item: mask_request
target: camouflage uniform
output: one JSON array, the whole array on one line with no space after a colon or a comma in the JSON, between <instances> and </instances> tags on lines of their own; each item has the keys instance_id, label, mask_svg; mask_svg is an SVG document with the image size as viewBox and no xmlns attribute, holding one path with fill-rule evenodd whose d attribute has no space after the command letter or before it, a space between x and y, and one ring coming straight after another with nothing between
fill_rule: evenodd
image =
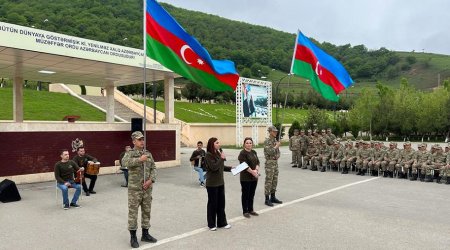
<instances>
[{"instance_id":1,"label":"camouflage uniform","mask_svg":"<svg viewBox=\"0 0 450 250\"><path fill-rule=\"evenodd\" d=\"M289 140L289 150L292 151L292 164L295 164L291 167L295 167L300 166L302 161L301 156L301 150L300 137L298 134L298 130L296 130Z\"/></svg>"},{"instance_id":2,"label":"camouflage uniform","mask_svg":"<svg viewBox=\"0 0 450 250\"><path fill-rule=\"evenodd\" d=\"M337 169L340 165L344 157L345 151L344 147L337 141L333 141L334 145L333 144L332 150L331 157L329 161L332 169Z\"/></svg>"},{"instance_id":3,"label":"camouflage uniform","mask_svg":"<svg viewBox=\"0 0 450 250\"><path fill-rule=\"evenodd\" d=\"M397 169L398 177L401 178L407 178L408 173L411 168L415 158L415 152L410 146L412 145L408 142L404 143L404 149L400 151L400 160Z\"/></svg>"},{"instance_id":4,"label":"camouflage uniform","mask_svg":"<svg viewBox=\"0 0 450 250\"><path fill-rule=\"evenodd\" d=\"M348 173L348 170L351 169L352 164L356 161L356 157L357 149L355 148L353 148L353 146L351 142L347 142L347 147L344 152L344 157L341 162L341 168L343 169L343 173L345 174Z\"/></svg>"},{"instance_id":5,"label":"camouflage uniform","mask_svg":"<svg viewBox=\"0 0 450 250\"><path fill-rule=\"evenodd\" d=\"M266 161L265 162L265 172L266 176L265 181L265 195L267 196L276 192L276 190L278 179L278 174L279 172L278 167L278 163L277 161L280 156L279 148L275 148L276 142L277 142L275 138L270 137L265 140L264 145L264 153Z\"/></svg>"},{"instance_id":6,"label":"camouflage uniform","mask_svg":"<svg viewBox=\"0 0 450 250\"><path fill-rule=\"evenodd\" d=\"M124 154L122 161L125 167L129 168L128 193L128 207L129 211L128 216L128 230L136 230L138 226L137 223L139 206L141 206L141 227L147 230L150 226L150 219L152 199L152 185L146 190L143 189L144 178L146 180L151 180L154 184L156 177L156 166L151 154L148 150L143 151L134 148ZM144 164L138 158L145 154L148 158Z\"/></svg>"},{"instance_id":7,"label":"camouflage uniform","mask_svg":"<svg viewBox=\"0 0 450 250\"><path fill-rule=\"evenodd\" d=\"M382 149L380 144L378 142L373 150L373 158L371 162L369 162L369 167L372 172L372 176L375 176L380 169L382 165L386 165L386 163L384 160L384 156L386 152Z\"/></svg>"},{"instance_id":8,"label":"camouflage uniform","mask_svg":"<svg viewBox=\"0 0 450 250\"><path fill-rule=\"evenodd\" d=\"M326 144L326 140L322 140L322 144L320 148L319 149L319 154L315 159L315 165L318 166L320 165L321 169L321 172L325 172L326 170L326 166L328 165L330 157L331 157L331 148Z\"/></svg>"},{"instance_id":9,"label":"camouflage uniform","mask_svg":"<svg viewBox=\"0 0 450 250\"><path fill-rule=\"evenodd\" d=\"M300 145L300 149L301 155L302 157L306 156L307 149L308 145L308 137L304 134L304 130L301 130L300 133L300 139L299 137ZM302 164L303 164L303 162L299 162Z\"/></svg>"},{"instance_id":10,"label":"camouflage uniform","mask_svg":"<svg viewBox=\"0 0 450 250\"><path fill-rule=\"evenodd\" d=\"M420 170L420 180L424 181L426 171L432 169L432 168L431 164L432 156L426 149L426 145L427 144L423 143L419 145L419 149L416 153L414 162L412 166L412 175L410 179L413 181L413 180L417 180L418 174L418 170Z\"/></svg>"},{"instance_id":11,"label":"camouflage uniform","mask_svg":"<svg viewBox=\"0 0 450 250\"><path fill-rule=\"evenodd\" d=\"M442 166L440 170L440 175L438 179L438 183L440 183L440 181L442 178L446 180L446 184L450 184L450 153L448 152L447 151L446 164L447 165Z\"/></svg>"},{"instance_id":12,"label":"camouflage uniform","mask_svg":"<svg viewBox=\"0 0 450 250\"><path fill-rule=\"evenodd\" d=\"M307 150L306 155L304 158L304 164L302 168L302 169L306 169L307 167L308 162L310 162L312 172L313 171L317 171L317 166L314 165L315 158L318 156L318 149L317 149L312 141L310 141Z\"/></svg>"},{"instance_id":13,"label":"camouflage uniform","mask_svg":"<svg viewBox=\"0 0 450 250\"><path fill-rule=\"evenodd\" d=\"M364 176L369 163L372 159L372 149L368 147L369 143L368 142L364 142L364 146L359 148L359 149L357 152L357 154L356 167L358 171L357 175L361 175Z\"/></svg>"},{"instance_id":14,"label":"camouflage uniform","mask_svg":"<svg viewBox=\"0 0 450 250\"><path fill-rule=\"evenodd\" d=\"M399 161L400 154L399 156L399 151L396 147L395 149L395 143L390 143L390 146L388 150L386 150L386 152L384 156L384 161L385 163L382 167L384 175L382 176L386 177L388 176L392 178L393 178L393 174L398 161Z\"/></svg>"},{"instance_id":15,"label":"camouflage uniform","mask_svg":"<svg viewBox=\"0 0 450 250\"><path fill-rule=\"evenodd\" d=\"M440 177L440 170L446 166L447 165L446 160L447 162L447 155L445 155L441 147L439 146L435 147L436 151L432 156L432 164L434 171L434 177ZM426 182L431 182L433 181L433 177L431 174L431 169L428 171L426 171ZM439 181L440 183L440 178Z\"/></svg>"}]
</instances>

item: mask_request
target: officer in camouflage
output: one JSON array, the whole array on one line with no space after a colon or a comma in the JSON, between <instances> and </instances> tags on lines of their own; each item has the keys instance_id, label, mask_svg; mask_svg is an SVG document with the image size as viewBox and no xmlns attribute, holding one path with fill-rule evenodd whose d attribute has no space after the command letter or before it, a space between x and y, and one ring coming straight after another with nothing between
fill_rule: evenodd
<instances>
[{"instance_id":1,"label":"officer in camouflage","mask_svg":"<svg viewBox=\"0 0 450 250\"><path fill-rule=\"evenodd\" d=\"M281 144L277 139L278 129L274 126L270 126L268 129L269 134L269 138L266 139L264 143L264 153L266 161L265 162L265 172L266 176L265 181L265 205L269 206L273 206L273 203L282 203L282 201L278 200L275 195L278 179L278 160L280 156L280 152L279 148ZM271 195L270 200L269 195Z\"/></svg>"},{"instance_id":2,"label":"officer in camouflage","mask_svg":"<svg viewBox=\"0 0 450 250\"><path fill-rule=\"evenodd\" d=\"M128 206L129 210L128 217L128 228L131 238L130 243L133 248L139 248L136 235L138 214L139 205L141 208L141 220L142 234L141 241L155 243L157 240L149 234L152 197L152 189L156 176L156 169L154 160L150 152L144 149L144 137L142 133L136 130L131 136L134 147L131 151L126 152L122 160L124 166L128 168L129 172L128 191Z\"/></svg>"},{"instance_id":3,"label":"officer in camouflage","mask_svg":"<svg viewBox=\"0 0 450 250\"><path fill-rule=\"evenodd\" d=\"M296 167L301 166L301 148L300 141L299 130L298 129L294 129L294 133L289 140L289 150L292 151L292 160L293 168L298 168Z\"/></svg>"},{"instance_id":4,"label":"officer in camouflage","mask_svg":"<svg viewBox=\"0 0 450 250\"><path fill-rule=\"evenodd\" d=\"M385 164L383 165L382 166L383 173L383 177L388 177L393 178L395 167L396 166L400 156L399 155L399 151L396 147L396 143L392 142L389 144L389 148L386 152L384 156L384 160Z\"/></svg>"},{"instance_id":5,"label":"officer in camouflage","mask_svg":"<svg viewBox=\"0 0 450 250\"><path fill-rule=\"evenodd\" d=\"M351 170L353 162L354 163L355 163L357 150L356 148L353 148L353 144L352 141L349 140L346 144L346 148L344 152L344 157L341 162L342 174L348 174L348 170Z\"/></svg>"},{"instance_id":6,"label":"officer in camouflage","mask_svg":"<svg viewBox=\"0 0 450 250\"><path fill-rule=\"evenodd\" d=\"M428 168L432 168L431 165L432 155L426 150L427 146L427 144L426 143L422 143L418 146L418 150L416 153L414 162L412 166L412 175L410 178L411 182L417 180L420 170L420 175L419 179L423 181L424 180L425 172L426 172Z\"/></svg>"},{"instance_id":7,"label":"officer in camouflage","mask_svg":"<svg viewBox=\"0 0 450 250\"><path fill-rule=\"evenodd\" d=\"M313 171L317 171L317 166L314 164L315 160L319 153L318 149L317 149L312 140L308 142L310 143L309 144L307 148L306 156L304 157L304 161L302 169L307 169L307 165L309 161L310 162L311 170Z\"/></svg>"},{"instance_id":8,"label":"officer in camouflage","mask_svg":"<svg viewBox=\"0 0 450 250\"><path fill-rule=\"evenodd\" d=\"M435 145L435 153L433 153L432 158L432 163L434 171L434 176L430 174L427 170L425 182L433 182L433 177L436 177L437 181L437 183L440 183L441 177L440 172L441 168L445 168L445 166L449 163L445 163L447 162L447 157L443 151L442 147L439 145Z\"/></svg>"},{"instance_id":9,"label":"officer in camouflage","mask_svg":"<svg viewBox=\"0 0 450 250\"><path fill-rule=\"evenodd\" d=\"M411 143L408 141L404 143L404 149L400 151L400 160L398 166L398 178L407 178L408 176L409 170L411 170L415 157L415 152L411 147Z\"/></svg>"}]
</instances>

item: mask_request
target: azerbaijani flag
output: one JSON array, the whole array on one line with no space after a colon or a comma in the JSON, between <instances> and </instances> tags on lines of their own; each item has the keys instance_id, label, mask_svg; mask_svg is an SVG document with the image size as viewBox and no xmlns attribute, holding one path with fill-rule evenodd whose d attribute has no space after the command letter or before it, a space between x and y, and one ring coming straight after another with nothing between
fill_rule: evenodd
<instances>
[{"instance_id":1,"label":"azerbaijani flag","mask_svg":"<svg viewBox=\"0 0 450 250\"><path fill-rule=\"evenodd\" d=\"M154 0L146 0L146 54L150 57L176 73L212 90L217 91L235 90L239 76L232 61L224 60L213 60L207 51L195 38L191 36Z\"/></svg>"},{"instance_id":2,"label":"azerbaijani flag","mask_svg":"<svg viewBox=\"0 0 450 250\"><path fill-rule=\"evenodd\" d=\"M338 101L339 97L338 94L343 90L349 87L353 82L350 76L342 65L334 58L326 53L318 47L299 31L294 50L293 60L291 66L291 73L309 79L312 87L326 99L333 101Z\"/></svg>"}]
</instances>

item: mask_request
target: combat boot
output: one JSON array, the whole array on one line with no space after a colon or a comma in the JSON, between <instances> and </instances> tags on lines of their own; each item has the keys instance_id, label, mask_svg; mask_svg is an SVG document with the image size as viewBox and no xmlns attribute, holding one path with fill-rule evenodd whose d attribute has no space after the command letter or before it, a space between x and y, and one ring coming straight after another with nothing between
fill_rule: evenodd
<instances>
[{"instance_id":1,"label":"combat boot","mask_svg":"<svg viewBox=\"0 0 450 250\"><path fill-rule=\"evenodd\" d=\"M129 229L131 238L130 240L130 244L132 248L139 248L139 244L137 240L136 234L136 230L130 230Z\"/></svg>"},{"instance_id":2,"label":"combat boot","mask_svg":"<svg viewBox=\"0 0 450 250\"><path fill-rule=\"evenodd\" d=\"M411 174L410 181L414 181L417 180L417 174Z\"/></svg>"},{"instance_id":3,"label":"combat boot","mask_svg":"<svg viewBox=\"0 0 450 250\"><path fill-rule=\"evenodd\" d=\"M270 199L269 200L269 195L265 195L265 205L270 206L270 207L274 206Z\"/></svg>"},{"instance_id":4,"label":"combat boot","mask_svg":"<svg viewBox=\"0 0 450 250\"><path fill-rule=\"evenodd\" d=\"M361 169L359 169L358 168L356 176L357 175L361 175Z\"/></svg>"},{"instance_id":5,"label":"combat boot","mask_svg":"<svg viewBox=\"0 0 450 250\"><path fill-rule=\"evenodd\" d=\"M348 169L345 167L344 166L342 173L340 174L348 174Z\"/></svg>"},{"instance_id":6,"label":"combat boot","mask_svg":"<svg viewBox=\"0 0 450 250\"><path fill-rule=\"evenodd\" d=\"M429 175L426 175L425 182L433 182L433 176Z\"/></svg>"},{"instance_id":7,"label":"combat boot","mask_svg":"<svg viewBox=\"0 0 450 250\"><path fill-rule=\"evenodd\" d=\"M144 229L143 227L142 232L141 242L142 241L154 243L158 242L157 241L157 239L156 239L149 234L148 229Z\"/></svg>"},{"instance_id":8,"label":"combat boot","mask_svg":"<svg viewBox=\"0 0 450 250\"><path fill-rule=\"evenodd\" d=\"M275 193L272 193L271 195L271 199L269 200L273 203L277 203L280 204L283 202L279 200L278 200L275 195Z\"/></svg>"},{"instance_id":9,"label":"combat boot","mask_svg":"<svg viewBox=\"0 0 450 250\"><path fill-rule=\"evenodd\" d=\"M450 183L450 177L448 176L446 176L446 183L445 184L449 185Z\"/></svg>"},{"instance_id":10,"label":"combat boot","mask_svg":"<svg viewBox=\"0 0 450 250\"><path fill-rule=\"evenodd\" d=\"M425 174L420 174L419 178L421 182L424 182L425 178Z\"/></svg>"},{"instance_id":11,"label":"combat boot","mask_svg":"<svg viewBox=\"0 0 450 250\"><path fill-rule=\"evenodd\" d=\"M326 170L326 166L322 166L320 172L325 172Z\"/></svg>"},{"instance_id":12,"label":"combat boot","mask_svg":"<svg viewBox=\"0 0 450 250\"><path fill-rule=\"evenodd\" d=\"M365 174L366 170L361 170L361 174L359 175L364 176L365 176Z\"/></svg>"},{"instance_id":13,"label":"combat boot","mask_svg":"<svg viewBox=\"0 0 450 250\"><path fill-rule=\"evenodd\" d=\"M436 183L441 184L441 178L443 177L439 176L436 178Z\"/></svg>"}]
</instances>

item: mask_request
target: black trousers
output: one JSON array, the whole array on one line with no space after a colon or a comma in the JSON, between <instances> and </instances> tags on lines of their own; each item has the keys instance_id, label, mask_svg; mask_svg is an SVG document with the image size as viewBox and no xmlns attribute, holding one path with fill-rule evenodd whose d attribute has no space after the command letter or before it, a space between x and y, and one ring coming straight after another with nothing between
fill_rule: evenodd
<instances>
[{"instance_id":1,"label":"black trousers","mask_svg":"<svg viewBox=\"0 0 450 250\"><path fill-rule=\"evenodd\" d=\"M243 213L248 213L254 211L253 207L255 191L257 186L257 181L241 181L242 192L241 199Z\"/></svg>"},{"instance_id":2,"label":"black trousers","mask_svg":"<svg viewBox=\"0 0 450 250\"><path fill-rule=\"evenodd\" d=\"M97 175L94 175L84 174L84 177L87 178L91 179L89 186L89 190L87 187L86 180L83 180L82 184L83 188L84 193L85 192L89 191L89 192L93 191L97 178Z\"/></svg>"},{"instance_id":3,"label":"black trousers","mask_svg":"<svg viewBox=\"0 0 450 250\"><path fill-rule=\"evenodd\" d=\"M224 185L216 187L206 187L208 195L207 212L207 220L209 228L218 227L223 227L228 224L226 219L225 208L225 194Z\"/></svg>"}]
</instances>

